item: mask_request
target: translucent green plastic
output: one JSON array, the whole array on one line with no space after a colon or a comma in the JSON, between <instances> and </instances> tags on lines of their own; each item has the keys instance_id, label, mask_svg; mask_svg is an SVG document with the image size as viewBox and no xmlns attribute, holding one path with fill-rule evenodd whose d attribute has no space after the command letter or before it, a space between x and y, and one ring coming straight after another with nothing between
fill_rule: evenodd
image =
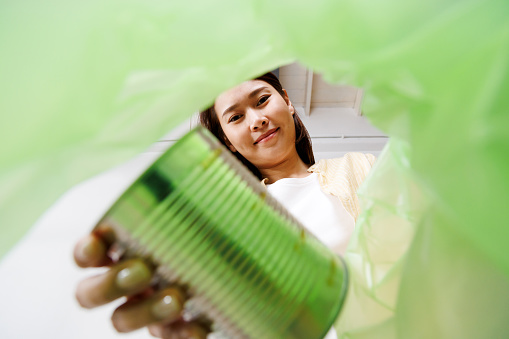
<instances>
[{"instance_id":1,"label":"translucent green plastic","mask_svg":"<svg viewBox=\"0 0 509 339\"><path fill-rule=\"evenodd\" d=\"M341 338L509 338L509 230L506 212L509 204L509 34L509 2L494 0L431 0L418 3L400 0L333 0L301 1L293 0L141 1L125 0L68 2L63 0L39 1L0 0L0 255L4 255L59 196L76 183L128 159L143 150L197 110L210 104L218 93L266 71L296 60L324 75L327 80L364 88L363 115L392 138L362 190L362 210L346 259L351 275L349 294L337 326Z\"/></svg>"}]
</instances>

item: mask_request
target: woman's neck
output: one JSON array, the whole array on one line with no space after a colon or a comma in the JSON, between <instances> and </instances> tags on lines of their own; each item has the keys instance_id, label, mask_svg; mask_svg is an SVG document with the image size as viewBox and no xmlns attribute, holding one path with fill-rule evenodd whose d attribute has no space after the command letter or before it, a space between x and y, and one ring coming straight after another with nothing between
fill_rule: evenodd
<instances>
[{"instance_id":1,"label":"woman's neck","mask_svg":"<svg viewBox=\"0 0 509 339\"><path fill-rule=\"evenodd\" d=\"M280 179L287 178L300 178L308 176L309 174L307 171L309 166L304 163L299 156L287 159L280 163L276 165L269 168L259 169L261 173L263 178L267 178L269 180L265 183L269 184L273 183Z\"/></svg>"}]
</instances>

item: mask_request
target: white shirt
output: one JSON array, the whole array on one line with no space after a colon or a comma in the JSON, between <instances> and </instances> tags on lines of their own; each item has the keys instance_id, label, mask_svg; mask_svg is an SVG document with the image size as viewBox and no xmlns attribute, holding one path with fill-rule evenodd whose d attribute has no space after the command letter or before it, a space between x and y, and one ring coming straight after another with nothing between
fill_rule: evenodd
<instances>
[{"instance_id":1,"label":"white shirt","mask_svg":"<svg viewBox=\"0 0 509 339\"><path fill-rule=\"evenodd\" d=\"M317 174L312 172L309 176L302 178L287 178L281 179L267 186L269 193L289 211L306 228L321 241L335 252L341 255L345 253L350 238L353 232L355 224L353 217L349 215L337 197L325 193L321 190Z\"/></svg>"}]
</instances>

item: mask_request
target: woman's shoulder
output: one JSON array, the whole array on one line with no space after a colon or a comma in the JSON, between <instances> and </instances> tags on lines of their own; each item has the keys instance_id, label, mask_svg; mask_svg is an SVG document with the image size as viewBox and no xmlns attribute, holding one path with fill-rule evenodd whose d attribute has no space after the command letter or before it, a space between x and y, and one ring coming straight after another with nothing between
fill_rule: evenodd
<instances>
[{"instance_id":1,"label":"woman's shoulder","mask_svg":"<svg viewBox=\"0 0 509 339\"><path fill-rule=\"evenodd\" d=\"M310 172L324 173L325 172L336 172L341 169L346 170L346 169L353 170L369 170L373 165L376 159L374 155L367 153L354 152L350 152L341 157L337 158L327 159L322 159L317 162L309 168Z\"/></svg>"},{"instance_id":2,"label":"woman's shoulder","mask_svg":"<svg viewBox=\"0 0 509 339\"><path fill-rule=\"evenodd\" d=\"M343 157L330 159L322 159L308 169L309 172L317 173L320 185L322 189L325 193L337 196L349 214L356 220L360 212L360 207L357 195L357 190L364 181L372 167L376 159L372 154L352 152L344 155Z\"/></svg>"}]
</instances>

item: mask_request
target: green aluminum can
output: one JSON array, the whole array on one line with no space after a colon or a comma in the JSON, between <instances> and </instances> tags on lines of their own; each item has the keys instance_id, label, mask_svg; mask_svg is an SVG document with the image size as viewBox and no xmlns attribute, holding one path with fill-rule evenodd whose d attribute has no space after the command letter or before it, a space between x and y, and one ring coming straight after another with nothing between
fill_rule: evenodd
<instances>
[{"instance_id":1,"label":"green aluminum can","mask_svg":"<svg viewBox=\"0 0 509 339\"><path fill-rule=\"evenodd\" d=\"M116 234L116 246L125 250L126 256L140 256L157 266L156 273L163 282L181 284L187 287L194 309L199 309L224 336L231 338L323 338L337 318L346 295L348 282L346 266L342 260L306 230L272 197L255 177L206 129L199 127L191 131L174 144L134 182L110 209L96 227L107 224Z\"/></svg>"}]
</instances>

